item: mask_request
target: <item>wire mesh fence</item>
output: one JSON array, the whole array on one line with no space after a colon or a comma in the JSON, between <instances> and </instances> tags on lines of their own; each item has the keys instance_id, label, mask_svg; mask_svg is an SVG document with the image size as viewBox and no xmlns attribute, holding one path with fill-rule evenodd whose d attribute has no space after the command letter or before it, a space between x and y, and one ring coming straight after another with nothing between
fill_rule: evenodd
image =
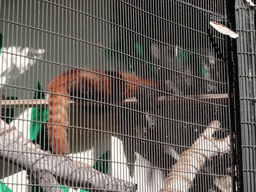
<instances>
[{"instance_id":1,"label":"wire mesh fence","mask_svg":"<svg viewBox=\"0 0 256 192\"><path fill-rule=\"evenodd\" d=\"M244 191L256 191L255 173L256 167L255 161L256 155L255 151L256 147L255 118L255 71L256 58L255 56L256 34L256 28L255 23L256 15L255 9L253 9L253 5L255 8L255 1L244 2L236 1L235 3L237 8L236 15L236 25L237 31L242 38L239 38L237 42L237 54L239 82L240 107L241 115L241 138L242 154L239 155L242 166L242 177L243 187Z\"/></svg>"},{"instance_id":2,"label":"wire mesh fence","mask_svg":"<svg viewBox=\"0 0 256 192\"><path fill-rule=\"evenodd\" d=\"M235 183L230 140L230 114L227 57L227 38L212 25L227 24L227 2L222 0L197 1L183 0L137 0L88 0L80 1L40 0L36 1L26 0L9 1L1 0L0 5L1 9L0 16L1 49L0 62L1 117L0 142L0 191L147 191L233 191ZM251 52L255 60L255 48ZM255 28L253 33L255 41Z\"/></svg>"}]
</instances>

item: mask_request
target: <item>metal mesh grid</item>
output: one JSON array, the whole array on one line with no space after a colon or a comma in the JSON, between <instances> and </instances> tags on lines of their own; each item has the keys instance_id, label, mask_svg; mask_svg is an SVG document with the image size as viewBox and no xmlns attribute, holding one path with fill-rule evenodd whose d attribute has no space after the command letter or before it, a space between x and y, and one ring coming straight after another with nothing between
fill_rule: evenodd
<instances>
[{"instance_id":1,"label":"metal mesh grid","mask_svg":"<svg viewBox=\"0 0 256 192\"><path fill-rule=\"evenodd\" d=\"M241 136L242 156L240 153L239 157L242 162L242 174L244 191L256 191L255 173L256 175L255 169L256 165L255 161L256 155L255 151L256 147L255 119L255 73L256 57L255 53L256 47L255 48L256 40L255 11L252 7L249 2L236 1L236 27L240 37L237 42L237 60L239 80L240 107L241 124ZM255 3L255 1L251 1L251 3Z\"/></svg>"},{"instance_id":2,"label":"metal mesh grid","mask_svg":"<svg viewBox=\"0 0 256 192\"><path fill-rule=\"evenodd\" d=\"M226 1L215 0L203 1L179 0L175 1L163 0L89 1L29 0L17 1L7 1L1 0L0 32L3 36L3 46L1 54L1 91L2 95L1 118L24 134L23 137L16 140L17 145L6 145L8 138L12 138L6 133L5 142L1 143L1 182L14 191L39 191L41 186L44 190L64 190L68 185L70 191L77 189L81 191L103 190L116 191L169 191L173 190L190 191L216 191L225 189L230 190L231 179L230 172L229 132L227 72L225 64L225 37L209 26L209 22L213 21L226 24ZM30 139L40 146L34 146L26 139ZM6 125L1 125L5 131L11 129Z\"/></svg>"}]
</instances>

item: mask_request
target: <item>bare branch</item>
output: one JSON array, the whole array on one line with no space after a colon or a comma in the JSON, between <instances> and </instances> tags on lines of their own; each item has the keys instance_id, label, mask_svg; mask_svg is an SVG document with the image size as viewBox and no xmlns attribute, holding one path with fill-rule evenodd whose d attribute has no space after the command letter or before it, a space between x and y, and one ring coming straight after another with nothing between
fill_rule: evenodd
<instances>
[{"instance_id":1,"label":"bare branch","mask_svg":"<svg viewBox=\"0 0 256 192\"><path fill-rule=\"evenodd\" d=\"M232 192L232 181L231 176L225 176L221 178L219 178L221 179L217 178L214 180L214 184L218 187L219 190L223 192Z\"/></svg>"},{"instance_id":2,"label":"bare branch","mask_svg":"<svg viewBox=\"0 0 256 192\"><path fill-rule=\"evenodd\" d=\"M68 184L72 186L79 186L84 188L88 187L93 188L118 191L135 191L137 187L135 184L106 175L88 166L74 161L69 157L62 157L54 155L48 152L43 151L38 145L36 145L29 140L23 137L22 133L18 131L15 127L11 127L2 120L1 119L0 136L0 158L5 159L7 158L17 165L33 173L44 173L49 176L49 174L56 178L67 181ZM55 181L51 179L44 179L43 183L47 186L56 185ZM42 177L38 179L42 181Z\"/></svg>"},{"instance_id":3,"label":"bare branch","mask_svg":"<svg viewBox=\"0 0 256 192\"><path fill-rule=\"evenodd\" d=\"M172 170L169 174L168 178L164 187L160 191L164 192L179 191L188 191L191 187L196 174L200 172L200 171L207 159L209 159L221 153L228 153L230 150L230 139L228 135L225 139L216 140L216 139L212 137L212 134L217 131L220 127L220 121L214 121L210 123L210 124L204 132L195 142L191 147L191 148L181 154L180 158L177 163L173 166Z\"/></svg>"},{"instance_id":4,"label":"bare branch","mask_svg":"<svg viewBox=\"0 0 256 192\"><path fill-rule=\"evenodd\" d=\"M44 192L49 192L53 191L60 192L64 192L64 191L60 186L55 177L49 172L42 171L39 173L34 172L33 174L34 178L40 179L39 180L40 186L43 188Z\"/></svg>"}]
</instances>

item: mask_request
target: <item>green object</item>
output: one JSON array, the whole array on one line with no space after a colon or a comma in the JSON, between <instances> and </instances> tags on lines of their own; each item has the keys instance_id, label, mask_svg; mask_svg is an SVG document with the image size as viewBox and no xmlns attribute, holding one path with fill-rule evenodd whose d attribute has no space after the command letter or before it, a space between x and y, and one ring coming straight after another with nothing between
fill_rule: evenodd
<instances>
[{"instance_id":1,"label":"green object","mask_svg":"<svg viewBox=\"0 0 256 192\"><path fill-rule=\"evenodd\" d=\"M9 188L7 187L9 186L5 185L0 179L0 192L11 192L13 191Z\"/></svg>"},{"instance_id":2,"label":"green object","mask_svg":"<svg viewBox=\"0 0 256 192\"><path fill-rule=\"evenodd\" d=\"M51 150L48 140L48 135L47 131L46 124L48 120L49 109L46 107L39 107L37 108L33 108L31 117L30 134L30 139L31 139L33 143L39 144L43 150ZM34 100L35 99L46 99L46 98L40 83L38 81L38 91L35 92Z\"/></svg>"},{"instance_id":3,"label":"green object","mask_svg":"<svg viewBox=\"0 0 256 192\"><path fill-rule=\"evenodd\" d=\"M108 160L110 159L110 155L111 155L109 150L108 150L99 158L100 159L96 161L94 166L92 167L95 169L103 173L107 174L108 172L109 165Z\"/></svg>"},{"instance_id":4,"label":"green object","mask_svg":"<svg viewBox=\"0 0 256 192\"><path fill-rule=\"evenodd\" d=\"M69 187L65 186L66 185L61 185L61 187L65 192L69 192Z\"/></svg>"},{"instance_id":5,"label":"green object","mask_svg":"<svg viewBox=\"0 0 256 192\"><path fill-rule=\"evenodd\" d=\"M143 51L143 49L141 45L139 44L141 43L135 42L134 46L136 51L140 57L143 57L144 56Z\"/></svg>"},{"instance_id":6,"label":"green object","mask_svg":"<svg viewBox=\"0 0 256 192\"><path fill-rule=\"evenodd\" d=\"M187 51L185 50L180 50L178 47L177 49L177 57L179 61L188 62L190 61L191 54Z\"/></svg>"},{"instance_id":7,"label":"green object","mask_svg":"<svg viewBox=\"0 0 256 192\"><path fill-rule=\"evenodd\" d=\"M31 140L35 141L35 140L39 135L41 127L45 125L41 123L44 123L48 121L48 109L46 108L33 108L31 120L34 122L31 122L31 134L30 136Z\"/></svg>"},{"instance_id":8,"label":"green object","mask_svg":"<svg viewBox=\"0 0 256 192\"><path fill-rule=\"evenodd\" d=\"M61 187L65 192L69 192L69 187L65 186L66 185L61 185ZM86 190L82 189L81 188L80 192L88 192Z\"/></svg>"}]
</instances>

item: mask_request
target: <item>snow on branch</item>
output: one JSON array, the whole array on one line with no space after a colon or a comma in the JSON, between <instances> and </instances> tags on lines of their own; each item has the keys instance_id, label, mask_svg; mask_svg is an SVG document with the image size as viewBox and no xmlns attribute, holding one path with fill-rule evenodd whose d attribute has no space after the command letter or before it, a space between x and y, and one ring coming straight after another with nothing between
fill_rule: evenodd
<instances>
[{"instance_id":1,"label":"snow on branch","mask_svg":"<svg viewBox=\"0 0 256 192\"><path fill-rule=\"evenodd\" d=\"M190 148L182 153L177 163L173 166L172 170L169 174L165 186L159 191L163 192L180 191L184 192L189 190L193 185L193 181L197 173L199 173L205 162L215 156L221 153L222 154L230 152L230 135L223 139L216 139L212 137L215 132L219 130L220 126L221 125L219 121L212 121L201 136L200 136Z\"/></svg>"},{"instance_id":2,"label":"snow on branch","mask_svg":"<svg viewBox=\"0 0 256 192\"><path fill-rule=\"evenodd\" d=\"M62 191L62 189L58 189L59 185L57 181L57 178L71 186L85 188L87 187L100 189L104 190L119 191L135 191L137 187L136 184L112 177L108 175L102 173L83 163L72 160L70 157L62 157L54 155L48 152L43 151L39 146L40 145L35 145L32 141L23 137L22 133L18 131L15 127L11 127L1 119L0 134L0 158L4 160L8 159L10 161L28 171L33 174L40 183L44 187L45 191L50 191L54 188L55 191Z\"/></svg>"}]
</instances>

